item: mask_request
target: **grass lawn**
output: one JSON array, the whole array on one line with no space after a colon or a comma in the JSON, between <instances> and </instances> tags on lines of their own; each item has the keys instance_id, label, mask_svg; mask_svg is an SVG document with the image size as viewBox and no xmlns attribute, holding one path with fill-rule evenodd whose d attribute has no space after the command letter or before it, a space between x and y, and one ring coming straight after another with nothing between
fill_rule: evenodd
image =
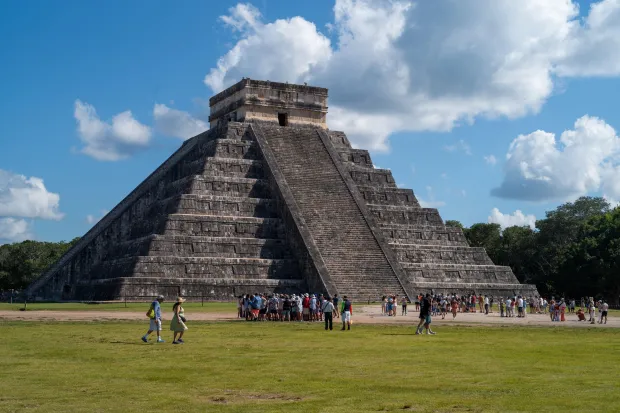
<instances>
[{"instance_id":1,"label":"grass lawn","mask_svg":"<svg viewBox=\"0 0 620 413\"><path fill-rule=\"evenodd\" d=\"M0 411L57 412L155 411L160 412L364 412L378 411L507 412L525 411L598 412L617 411L620 391L620 329L532 327L441 327L436 336L414 336L411 328L400 326L356 325L351 332L324 332L320 325L240 322L190 323L185 345L170 345L169 331L165 331L166 344L145 344L139 341L146 324L137 322L71 323L0 322Z\"/></svg>"},{"instance_id":2,"label":"grass lawn","mask_svg":"<svg viewBox=\"0 0 620 413\"><path fill-rule=\"evenodd\" d=\"M58 303L28 303L26 307L27 311L44 311L48 310L65 311L120 311L139 312L146 313L151 302L146 301L141 303L131 302L126 303L122 302L90 303L78 303L74 302ZM229 312L232 316L236 315L236 303L230 302L205 302L204 305L200 302L187 302L182 305L189 312ZM16 303L12 304L6 303L0 303L0 310L13 310L18 311L24 307L24 303ZM163 310L171 312L173 302L165 302L162 304Z\"/></svg>"}]
</instances>

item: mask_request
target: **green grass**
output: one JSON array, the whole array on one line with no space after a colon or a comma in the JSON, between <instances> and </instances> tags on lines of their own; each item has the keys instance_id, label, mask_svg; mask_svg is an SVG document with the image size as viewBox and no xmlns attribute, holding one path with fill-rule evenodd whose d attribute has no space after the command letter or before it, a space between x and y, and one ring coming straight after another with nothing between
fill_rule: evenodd
<instances>
[{"instance_id":1,"label":"green grass","mask_svg":"<svg viewBox=\"0 0 620 413\"><path fill-rule=\"evenodd\" d=\"M144 302L127 302L85 303L65 302L67 303L28 303L26 307L27 311L47 311L51 310L60 311L120 311L139 312L146 313L151 302L146 301ZM232 316L236 315L236 303L228 302L205 302L204 304L200 302L187 302L182 305L187 311L196 312L229 312ZM11 310L18 311L24 307L24 303L16 303L12 304L6 303L0 303L0 310ZM162 304L163 310L171 310L173 302L165 302Z\"/></svg>"},{"instance_id":2,"label":"green grass","mask_svg":"<svg viewBox=\"0 0 620 413\"><path fill-rule=\"evenodd\" d=\"M177 411L186 412L353 412L390 411L488 412L545 411L582 412L585 407L591 412L615 411L620 393L620 329L532 327L440 327L437 336L413 336L412 328L401 326L355 325L351 332L324 332L319 324L254 323L240 322L190 323L185 346L170 345L169 331L165 331L166 344L144 344L139 341L146 324L133 322L71 323L0 322L0 411L55 412Z\"/></svg>"}]
</instances>

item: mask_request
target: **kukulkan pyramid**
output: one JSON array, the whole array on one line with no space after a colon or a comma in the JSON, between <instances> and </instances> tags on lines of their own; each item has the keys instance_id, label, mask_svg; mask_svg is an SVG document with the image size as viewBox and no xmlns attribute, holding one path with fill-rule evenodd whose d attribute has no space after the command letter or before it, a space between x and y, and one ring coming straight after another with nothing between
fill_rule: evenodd
<instances>
[{"instance_id":1,"label":"kukulkan pyramid","mask_svg":"<svg viewBox=\"0 0 620 413\"><path fill-rule=\"evenodd\" d=\"M328 90L320 87L246 79L210 98L210 129L184 142L182 146L98 223L53 266L26 290L31 297L58 300L94 300L135 299L163 294L170 299L179 295L216 300L253 292L315 292L347 294L357 300L377 299L385 293L412 296L424 292L501 295L514 294L537 295L535 286L520 284L509 267L495 266L483 248L470 248L460 228L446 227L436 208L421 208L412 190L398 188L389 170L374 168L368 151L352 147L344 132L328 130L326 121Z\"/></svg>"}]
</instances>

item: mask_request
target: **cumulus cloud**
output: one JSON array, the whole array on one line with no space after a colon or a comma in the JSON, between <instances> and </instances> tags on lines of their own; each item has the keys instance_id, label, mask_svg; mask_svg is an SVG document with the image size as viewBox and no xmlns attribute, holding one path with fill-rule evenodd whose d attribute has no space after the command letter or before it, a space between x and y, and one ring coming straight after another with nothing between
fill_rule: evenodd
<instances>
[{"instance_id":1,"label":"cumulus cloud","mask_svg":"<svg viewBox=\"0 0 620 413\"><path fill-rule=\"evenodd\" d=\"M511 214L505 214L500 212L498 208L493 208L489 217L488 215L488 223L495 223L501 226L502 230L509 227L516 226L527 226L531 228L531 229L535 229L536 217L533 215L525 215L522 211L518 210Z\"/></svg>"},{"instance_id":2,"label":"cumulus cloud","mask_svg":"<svg viewBox=\"0 0 620 413\"><path fill-rule=\"evenodd\" d=\"M375 150L388 150L388 136L400 131L447 131L461 124L474 122L476 118L517 117L538 112L554 89L553 76L612 75L620 73L620 35L620 0L603 0L593 4L584 21L580 21L577 2L569 0L477 0L474 8L471 1L440 0L415 2L403 0L336 0L331 28L337 40L335 46L311 23L299 16L264 24L259 11L251 5L239 4L220 19L242 38L221 58L204 80L216 92L246 76L275 81L306 82L330 88L330 128L346 131L355 145Z\"/></svg>"},{"instance_id":3,"label":"cumulus cloud","mask_svg":"<svg viewBox=\"0 0 620 413\"><path fill-rule=\"evenodd\" d=\"M554 133L538 130L526 135L521 135L512 141L506 156L503 181L499 187L492 190L492 194L499 197L535 201L570 200L582 195L600 190L616 200L620 197L620 167L617 163L620 159L620 141L614 128L601 119L586 115L576 120L573 129L564 131L557 141Z\"/></svg>"},{"instance_id":4,"label":"cumulus cloud","mask_svg":"<svg viewBox=\"0 0 620 413\"><path fill-rule=\"evenodd\" d=\"M263 23L260 11L250 4L239 4L229 10L229 15L219 17L223 22L234 30L241 33L242 39L227 53L218 60L216 68L211 69L204 81L215 93L249 75L264 80L298 83L308 79L312 69L328 60L332 52L329 39L317 31L316 26L301 17L293 17L289 19L279 19L272 23Z\"/></svg>"},{"instance_id":5,"label":"cumulus cloud","mask_svg":"<svg viewBox=\"0 0 620 413\"><path fill-rule=\"evenodd\" d=\"M497 160L495 156L494 155L490 155L488 156L484 156L484 158L485 162L491 165L495 165L497 162Z\"/></svg>"},{"instance_id":6,"label":"cumulus cloud","mask_svg":"<svg viewBox=\"0 0 620 413\"><path fill-rule=\"evenodd\" d=\"M28 239L32 239L33 237L30 224L24 219L18 219L10 217L0 218L0 245L5 243L20 242Z\"/></svg>"},{"instance_id":7,"label":"cumulus cloud","mask_svg":"<svg viewBox=\"0 0 620 413\"><path fill-rule=\"evenodd\" d=\"M98 160L107 161L116 161L125 158L148 145L151 138L151 131L149 127L142 124L133 117L131 111L125 111L114 116L110 122L104 122L98 116L93 106L78 99L74 105L74 114L77 124L78 135L84 146L81 152Z\"/></svg>"},{"instance_id":8,"label":"cumulus cloud","mask_svg":"<svg viewBox=\"0 0 620 413\"><path fill-rule=\"evenodd\" d=\"M155 104L153 111L153 115L155 120L155 128L164 135L180 138L185 140L197 135L209 129L208 123L199 119L192 117L189 113L171 108L163 104Z\"/></svg>"},{"instance_id":9,"label":"cumulus cloud","mask_svg":"<svg viewBox=\"0 0 620 413\"><path fill-rule=\"evenodd\" d=\"M41 219L59 220L63 218L64 214L59 211L59 204L60 196L47 190L42 179L35 177L28 177L16 174L0 169L0 217L42 218Z\"/></svg>"},{"instance_id":10,"label":"cumulus cloud","mask_svg":"<svg viewBox=\"0 0 620 413\"><path fill-rule=\"evenodd\" d=\"M444 201L436 200L433 188L431 186L427 186L426 189L427 194L423 200L418 194L417 198L421 207L426 208L439 208L445 206L446 204Z\"/></svg>"}]
</instances>

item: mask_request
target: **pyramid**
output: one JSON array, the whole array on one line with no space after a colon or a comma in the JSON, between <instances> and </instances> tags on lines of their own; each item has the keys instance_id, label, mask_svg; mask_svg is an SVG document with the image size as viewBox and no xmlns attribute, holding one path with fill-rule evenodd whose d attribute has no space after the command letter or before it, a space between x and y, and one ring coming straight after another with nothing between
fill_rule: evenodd
<instances>
[{"instance_id":1,"label":"pyramid","mask_svg":"<svg viewBox=\"0 0 620 413\"><path fill-rule=\"evenodd\" d=\"M398 188L389 170L375 168L367 150L354 149L344 133L327 129L327 88L245 79L211 98L210 130L188 140L72 247L66 254L26 290L32 298L52 300L94 300L139 299L161 294L169 298L181 295L191 299L226 300L244 293L289 293L310 292L347 295L356 300L375 300L385 294L413 296L425 292L444 293L537 296L534 285L520 284L509 267L495 266L483 248L470 248L460 228L446 227L436 208L421 208L412 190Z\"/></svg>"}]
</instances>

